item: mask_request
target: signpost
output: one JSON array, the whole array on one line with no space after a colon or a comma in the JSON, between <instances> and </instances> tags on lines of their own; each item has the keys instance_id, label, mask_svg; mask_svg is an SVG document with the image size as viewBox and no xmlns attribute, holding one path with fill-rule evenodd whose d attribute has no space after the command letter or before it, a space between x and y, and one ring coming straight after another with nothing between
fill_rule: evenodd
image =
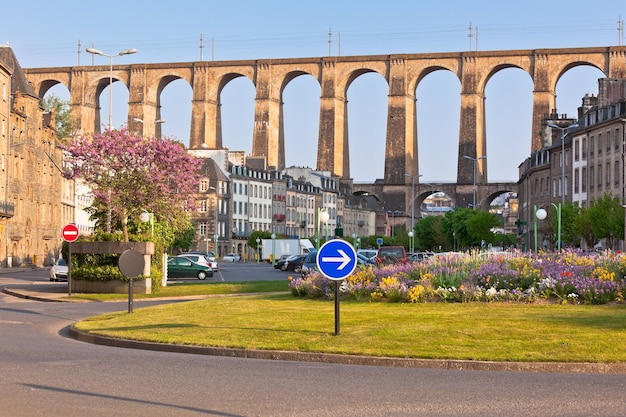
<instances>
[{"instance_id":1,"label":"signpost","mask_svg":"<svg viewBox=\"0 0 626 417\"><path fill-rule=\"evenodd\" d=\"M79 229L75 224L71 223L63 227L62 232L62 236L65 241L68 242L68 258L67 262L68 266L68 296L71 296L71 263L72 265L71 258L71 243L77 240L79 236Z\"/></svg>"},{"instance_id":2,"label":"signpost","mask_svg":"<svg viewBox=\"0 0 626 417\"><path fill-rule=\"evenodd\" d=\"M129 278L128 301L128 313L133 313L133 278L134 278L142 274L145 266L145 260L143 255L135 249L128 249L121 254L118 261L118 267L123 275Z\"/></svg>"},{"instance_id":3,"label":"signpost","mask_svg":"<svg viewBox=\"0 0 626 417\"><path fill-rule=\"evenodd\" d=\"M326 242L320 247L316 256L316 263L319 271L326 277L331 280L335 281L335 335L338 335L340 330L340 307L339 281L346 278L352 274L357 265L357 255L353 246L349 243L340 239L334 239Z\"/></svg>"}]
</instances>

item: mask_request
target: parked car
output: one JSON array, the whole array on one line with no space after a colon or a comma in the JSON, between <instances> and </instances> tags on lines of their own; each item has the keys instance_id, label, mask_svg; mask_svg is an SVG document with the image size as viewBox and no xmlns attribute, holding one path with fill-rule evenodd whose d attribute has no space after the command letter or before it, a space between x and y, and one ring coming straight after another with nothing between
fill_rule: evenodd
<instances>
[{"instance_id":1,"label":"parked car","mask_svg":"<svg viewBox=\"0 0 626 417\"><path fill-rule=\"evenodd\" d=\"M434 254L430 252L416 252L414 253L410 253L407 255L409 260L409 262L420 262L427 259L428 258Z\"/></svg>"},{"instance_id":2,"label":"parked car","mask_svg":"<svg viewBox=\"0 0 626 417\"><path fill-rule=\"evenodd\" d=\"M408 261L407 255L404 246L381 246L378 250L376 258L376 264L379 266L391 264L402 263L406 264Z\"/></svg>"},{"instance_id":3,"label":"parked car","mask_svg":"<svg viewBox=\"0 0 626 417\"><path fill-rule=\"evenodd\" d=\"M275 263L274 268L279 269L282 271L286 271L287 269L288 261L293 258L295 259L298 255L284 255Z\"/></svg>"},{"instance_id":4,"label":"parked car","mask_svg":"<svg viewBox=\"0 0 626 417\"><path fill-rule=\"evenodd\" d=\"M201 263L206 262L214 270L218 270L218 263L216 260L214 254L212 260L206 255L202 252L187 252L178 255L187 257L195 262ZM213 252L209 252L210 255Z\"/></svg>"},{"instance_id":5,"label":"parked car","mask_svg":"<svg viewBox=\"0 0 626 417\"><path fill-rule=\"evenodd\" d=\"M217 260L216 257L215 253L211 251L204 252L200 251L191 251L183 253L186 254L191 254L202 255L208 260L211 262L215 262Z\"/></svg>"},{"instance_id":6,"label":"parked car","mask_svg":"<svg viewBox=\"0 0 626 417\"><path fill-rule=\"evenodd\" d=\"M224 262L236 262L240 261L240 257L238 254L234 253L230 253L223 256L221 260Z\"/></svg>"},{"instance_id":7,"label":"parked car","mask_svg":"<svg viewBox=\"0 0 626 417\"><path fill-rule=\"evenodd\" d=\"M367 266L372 265L376 265L375 257L373 258L369 258L362 254L358 253L357 254L357 264L360 265Z\"/></svg>"},{"instance_id":8,"label":"parked car","mask_svg":"<svg viewBox=\"0 0 626 417\"><path fill-rule=\"evenodd\" d=\"M63 258L59 258L50 269L50 280L55 282L60 281L68 281L68 266L66 262Z\"/></svg>"},{"instance_id":9,"label":"parked car","mask_svg":"<svg viewBox=\"0 0 626 417\"><path fill-rule=\"evenodd\" d=\"M305 254L303 255L298 255L294 257L289 259L286 263L286 271L291 271L295 273L301 273L302 268L304 261L308 256L310 254Z\"/></svg>"},{"instance_id":10,"label":"parked car","mask_svg":"<svg viewBox=\"0 0 626 417\"><path fill-rule=\"evenodd\" d=\"M168 278L190 278L195 277L202 280L213 277L213 270L206 259L201 254L196 256L202 256L203 262L197 262L187 256L178 255L169 258L167 262L167 274Z\"/></svg>"},{"instance_id":11,"label":"parked car","mask_svg":"<svg viewBox=\"0 0 626 417\"><path fill-rule=\"evenodd\" d=\"M301 275L304 277L311 273L312 272L317 271L317 263L316 261L317 251L311 251L306 257L303 263L301 270Z\"/></svg>"},{"instance_id":12,"label":"parked car","mask_svg":"<svg viewBox=\"0 0 626 417\"><path fill-rule=\"evenodd\" d=\"M360 254L370 259L375 259L376 256L378 251L375 249L358 249L356 254Z\"/></svg>"}]
</instances>

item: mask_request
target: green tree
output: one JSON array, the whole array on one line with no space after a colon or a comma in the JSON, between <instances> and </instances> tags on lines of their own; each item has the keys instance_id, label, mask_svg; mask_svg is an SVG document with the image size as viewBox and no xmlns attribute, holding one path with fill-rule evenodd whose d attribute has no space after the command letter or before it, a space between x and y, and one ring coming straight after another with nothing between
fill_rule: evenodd
<instances>
[{"instance_id":1,"label":"green tree","mask_svg":"<svg viewBox=\"0 0 626 417\"><path fill-rule=\"evenodd\" d=\"M593 201L588 209L589 217L594 234L597 239L605 239L607 248L615 248L619 240L624 239L624 208L621 206L619 198L609 193L605 193L602 198Z\"/></svg>"},{"instance_id":2,"label":"green tree","mask_svg":"<svg viewBox=\"0 0 626 417\"><path fill-rule=\"evenodd\" d=\"M46 111L54 113L55 119L56 136L60 139L64 139L70 137L78 125L78 123L71 117L69 103L52 94L51 94L41 100L40 104Z\"/></svg>"},{"instance_id":3,"label":"green tree","mask_svg":"<svg viewBox=\"0 0 626 417\"><path fill-rule=\"evenodd\" d=\"M415 239L416 247L422 250L426 250L437 251L441 248L448 248L448 243L442 227L442 216L426 216L426 217L419 219L415 225Z\"/></svg>"}]
</instances>

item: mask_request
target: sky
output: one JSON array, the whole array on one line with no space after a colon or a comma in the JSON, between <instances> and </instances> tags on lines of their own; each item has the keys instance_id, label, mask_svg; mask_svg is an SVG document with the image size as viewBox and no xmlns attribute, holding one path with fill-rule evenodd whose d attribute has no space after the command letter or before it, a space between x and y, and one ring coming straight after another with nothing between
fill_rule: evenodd
<instances>
[{"instance_id":1,"label":"sky","mask_svg":"<svg viewBox=\"0 0 626 417\"><path fill-rule=\"evenodd\" d=\"M114 57L113 64L126 64L234 60L413 53L611 46L624 44L623 32L618 31L618 21L626 19L626 2L614 2L595 8L586 0L505 2L487 0L478 2L460 1L379 0L302 2L267 0L155 2L149 6L137 0L110 0L95 6L83 1L58 1L54 3L32 0L26 9L18 2L8 2L3 8L4 19L0 29L0 42L10 44L23 68L109 64L109 58L90 55L83 50L90 46L112 55L129 48L137 48L137 54ZM495 74L485 89L488 181L517 181L518 167L531 152L532 80L523 70L508 69ZM456 176L459 129L460 83L454 74L438 70L425 78L417 88L418 160L421 183L455 182ZM370 182L383 177L388 83L378 74L367 74L357 79L348 90L348 129L351 175L355 182ZM284 93L286 166L316 166L320 87L311 76L300 76L289 84ZM255 87L250 80L240 77L227 84L222 94L223 146L251 153ZM162 134L188 144L191 110L191 88L182 79L167 85L162 96ZM567 71L557 83L557 113L575 117L584 94L597 94L597 79L604 76L598 69L584 66ZM120 127L127 122L128 89L119 82L113 84L113 127ZM101 95L102 120L108 121L108 87ZM48 93L69 101L68 89L58 85Z\"/></svg>"}]
</instances>

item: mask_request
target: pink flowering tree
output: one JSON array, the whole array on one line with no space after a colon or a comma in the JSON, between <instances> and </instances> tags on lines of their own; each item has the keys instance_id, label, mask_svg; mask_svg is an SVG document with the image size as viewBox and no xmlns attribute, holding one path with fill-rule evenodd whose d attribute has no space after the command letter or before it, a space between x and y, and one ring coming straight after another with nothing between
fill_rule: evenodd
<instances>
[{"instance_id":1,"label":"pink flowering tree","mask_svg":"<svg viewBox=\"0 0 626 417\"><path fill-rule=\"evenodd\" d=\"M113 224L121 225L124 241L129 241L128 223L130 219L138 223L142 212L152 213L158 222L166 222L175 230L181 230L189 224L188 210L198 183L201 165L201 159L188 154L181 143L165 138L145 138L131 135L127 129L121 129L86 135L72 139L64 148L67 156L65 177L72 179L82 179L90 186L97 200L101 202L110 214Z\"/></svg>"}]
</instances>

